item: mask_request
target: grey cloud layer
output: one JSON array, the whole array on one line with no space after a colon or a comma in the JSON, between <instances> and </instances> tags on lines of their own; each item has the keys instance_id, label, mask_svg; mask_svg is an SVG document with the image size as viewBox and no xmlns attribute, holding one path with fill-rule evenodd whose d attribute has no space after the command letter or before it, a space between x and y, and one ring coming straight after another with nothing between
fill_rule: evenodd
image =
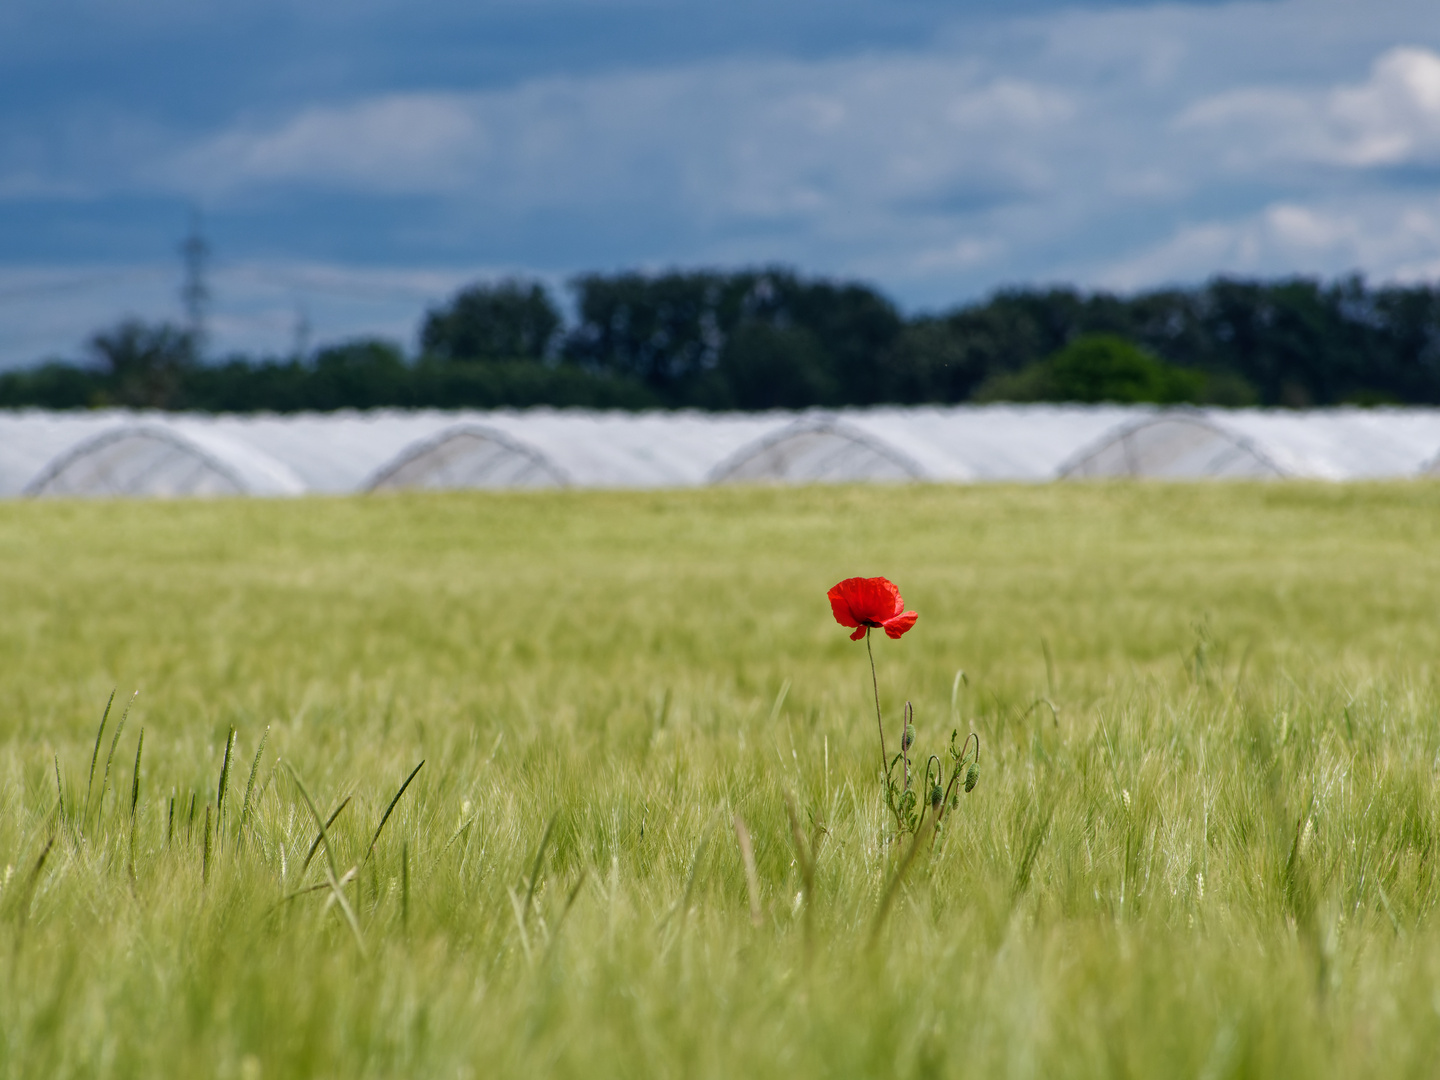
<instances>
[{"instance_id":1,"label":"grey cloud layer","mask_svg":"<svg viewBox=\"0 0 1440 1080\"><path fill-rule=\"evenodd\" d=\"M1437 208L1430 190L1397 191L1386 171L1440 163L1440 56L1429 46L1369 26L1324 75L1267 81L1264 46L1305 50L1307 34L1333 38L1336 24L1361 19L1358 9L1293 0L1282 5L1070 15L1021 22L926 53L864 55L820 62L729 61L584 79L535 81L504 92L397 94L304 109L278 123L240 126L176 154L153 179L220 200L257 189L290 186L429 196L471 202L500 215L554 210L644 214L647 207L693 224L680 250L648 252L651 258L786 256L909 279L1034 273L1036 257L1061 257L1064 271L1092 279L1136 279L1138 266L1179 277L1295 259L1297 269L1328 268L1348 259L1384 275L1424 254L1403 244L1366 242L1371 229L1407 217L1429 221ZM1110 222L1136 213L1155 222L1144 236L1122 226L1109 248L1095 238ZM1196 240L1228 231L1247 237L1229 244Z\"/></svg>"},{"instance_id":2,"label":"grey cloud layer","mask_svg":"<svg viewBox=\"0 0 1440 1080\"><path fill-rule=\"evenodd\" d=\"M123 190L197 197L217 214L262 215L277 207L336 198L435 208L451 263L528 265L553 274L594 266L785 260L816 271L867 275L913 305L945 304L1006 282L1063 280L1130 288L1230 271L1339 273L1353 269L1407 279L1440 275L1440 26L1429 0L1281 0L1275 3L1074 11L959 27L922 49L858 52L822 59L724 58L575 77L530 79L502 89L447 88L334 97L242 118L209 135L161 137L150 121L135 120L146 153L129 158L114 139L85 152L19 155L13 142L0 151L0 198L23 198L49 184L57 191ZM552 219L565 222L559 258L525 259L526 241ZM382 215L353 225L374 230L374 263L405 221ZM510 248L495 256L496 222L508 223Z\"/></svg>"}]
</instances>

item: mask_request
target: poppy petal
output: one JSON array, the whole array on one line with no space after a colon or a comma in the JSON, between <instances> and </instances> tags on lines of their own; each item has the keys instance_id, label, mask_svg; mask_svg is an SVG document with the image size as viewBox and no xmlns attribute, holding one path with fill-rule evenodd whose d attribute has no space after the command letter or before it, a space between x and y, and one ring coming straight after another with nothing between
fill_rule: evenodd
<instances>
[{"instance_id":1,"label":"poppy petal","mask_svg":"<svg viewBox=\"0 0 1440 1080\"><path fill-rule=\"evenodd\" d=\"M882 577L870 578L850 578L839 583L830 592L832 607L837 612L836 617L844 625L860 625L877 626L901 613L903 606L899 591L891 582ZM843 604L847 615L854 622L848 622L840 616L838 600Z\"/></svg>"},{"instance_id":2,"label":"poppy petal","mask_svg":"<svg viewBox=\"0 0 1440 1080\"><path fill-rule=\"evenodd\" d=\"M857 618L853 612L850 601L850 590L846 587L861 579L848 579L839 583L830 589L827 595L832 607L832 612L837 622L844 626L857 627L862 625L861 620Z\"/></svg>"},{"instance_id":3,"label":"poppy petal","mask_svg":"<svg viewBox=\"0 0 1440 1080\"><path fill-rule=\"evenodd\" d=\"M906 611L886 621L882 625L887 635L893 639L897 639L913 627L918 617L917 611Z\"/></svg>"},{"instance_id":4,"label":"poppy petal","mask_svg":"<svg viewBox=\"0 0 1440 1080\"><path fill-rule=\"evenodd\" d=\"M851 641L860 640L868 631L868 627L860 626L849 636Z\"/></svg>"}]
</instances>

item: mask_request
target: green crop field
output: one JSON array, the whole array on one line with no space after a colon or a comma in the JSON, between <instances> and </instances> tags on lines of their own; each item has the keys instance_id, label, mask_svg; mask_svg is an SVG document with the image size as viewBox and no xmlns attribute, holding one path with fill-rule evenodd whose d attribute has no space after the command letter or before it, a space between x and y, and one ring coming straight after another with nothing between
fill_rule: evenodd
<instances>
[{"instance_id":1,"label":"green crop field","mask_svg":"<svg viewBox=\"0 0 1440 1080\"><path fill-rule=\"evenodd\" d=\"M17 1077L968 1076L1302 1077L1435 1076L1440 1056L1440 721L1440 485L1271 485L872 488L428 496L286 501L5 503L0 518L0 1075ZM874 641L892 751L906 699L915 705L917 763L973 730L982 742L978 783L919 844L901 836L883 800L867 650L832 620L825 591L843 576L886 575L920 616L904 639Z\"/></svg>"}]
</instances>

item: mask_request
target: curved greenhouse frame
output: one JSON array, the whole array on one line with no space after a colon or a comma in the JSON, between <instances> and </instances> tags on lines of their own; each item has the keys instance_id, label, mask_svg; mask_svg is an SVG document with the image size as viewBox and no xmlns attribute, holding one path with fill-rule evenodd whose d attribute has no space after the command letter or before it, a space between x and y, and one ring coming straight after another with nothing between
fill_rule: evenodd
<instances>
[{"instance_id":1,"label":"curved greenhouse frame","mask_svg":"<svg viewBox=\"0 0 1440 1080\"><path fill-rule=\"evenodd\" d=\"M1146 417L1122 426L1081 451L1058 471L1062 478L1140 477L1161 478L1278 478L1291 474L1251 438L1212 421L1199 412L1176 411Z\"/></svg>"},{"instance_id":2,"label":"curved greenhouse frame","mask_svg":"<svg viewBox=\"0 0 1440 1080\"><path fill-rule=\"evenodd\" d=\"M1060 470L1063 477L1140 477L1186 479L1218 478L1251 479L1291 477L1340 481L1415 476L1440 442L1440 411L1429 409L1370 409L1344 408L1304 412L1270 409L1220 410L1222 409L1171 409L1123 426L1082 450Z\"/></svg>"},{"instance_id":3,"label":"curved greenhouse frame","mask_svg":"<svg viewBox=\"0 0 1440 1080\"><path fill-rule=\"evenodd\" d=\"M401 452L397 458L380 469L364 487L370 491L414 489L435 490L473 489L544 488L569 486L566 474L539 451L493 427L471 422L448 427Z\"/></svg>"},{"instance_id":4,"label":"curved greenhouse frame","mask_svg":"<svg viewBox=\"0 0 1440 1080\"><path fill-rule=\"evenodd\" d=\"M55 460L75 446L123 423L116 414L104 412L62 413L35 410L25 410L14 412L0 412L0 497L20 496L40 473Z\"/></svg>"},{"instance_id":5,"label":"curved greenhouse frame","mask_svg":"<svg viewBox=\"0 0 1440 1080\"><path fill-rule=\"evenodd\" d=\"M148 422L117 425L81 442L52 460L25 486L24 494L40 497L90 497L123 496L178 497L252 495L293 495L303 493L304 485L291 470L252 447L209 431L184 431L167 424Z\"/></svg>"},{"instance_id":6,"label":"curved greenhouse frame","mask_svg":"<svg viewBox=\"0 0 1440 1080\"><path fill-rule=\"evenodd\" d=\"M962 405L718 414L685 411L636 413L549 409L442 412L390 410L211 416L106 410L72 412L0 411L0 495L159 496L337 494L398 488L682 488L710 483L953 482L1043 482L1061 477L1254 478L1291 477L1344 480L1440 474L1440 409L1237 410L1100 405Z\"/></svg>"},{"instance_id":7,"label":"curved greenhouse frame","mask_svg":"<svg viewBox=\"0 0 1440 1080\"><path fill-rule=\"evenodd\" d=\"M830 415L803 418L744 447L714 468L709 478L711 483L793 483L903 482L930 478L921 463L884 440Z\"/></svg>"}]
</instances>

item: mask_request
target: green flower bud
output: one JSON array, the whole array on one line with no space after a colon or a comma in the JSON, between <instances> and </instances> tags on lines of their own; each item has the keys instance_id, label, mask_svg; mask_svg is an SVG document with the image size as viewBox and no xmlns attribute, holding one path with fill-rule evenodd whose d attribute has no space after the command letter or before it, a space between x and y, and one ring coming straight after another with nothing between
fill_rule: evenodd
<instances>
[{"instance_id":1,"label":"green flower bud","mask_svg":"<svg viewBox=\"0 0 1440 1080\"><path fill-rule=\"evenodd\" d=\"M944 792L942 787L938 783L932 788L930 801L932 812L938 810L944 798Z\"/></svg>"},{"instance_id":2,"label":"green flower bud","mask_svg":"<svg viewBox=\"0 0 1440 1080\"><path fill-rule=\"evenodd\" d=\"M908 752L915 740L916 734L913 724L907 724L902 739L902 751Z\"/></svg>"},{"instance_id":3,"label":"green flower bud","mask_svg":"<svg viewBox=\"0 0 1440 1080\"><path fill-rule=\"evenodd\" d=\"M972 762L967 772L964 784L964 788L967 793L972 792L978 781L979 773L978 762Z\"/></svg>"}]
</instances>

